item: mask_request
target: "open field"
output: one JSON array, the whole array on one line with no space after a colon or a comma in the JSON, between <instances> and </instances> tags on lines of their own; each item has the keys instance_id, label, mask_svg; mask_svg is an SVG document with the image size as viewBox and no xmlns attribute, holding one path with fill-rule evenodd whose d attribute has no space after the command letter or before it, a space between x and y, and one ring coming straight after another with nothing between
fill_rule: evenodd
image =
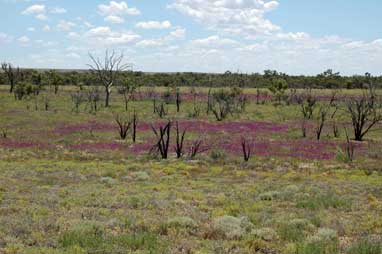
<instances>
[{"instance_id":1,"label":"open field","mask_svg":"<svg viewBox=\"0 0 382 254\"><path fill-rule=\"evenodd\" d=\"M166 115L161 118L153 109L153 98L161 98L169 88L141 88L129 102L127 113L122 96L114 90L109 108L102 107L102 99L96 112L85 101L75 108L71 96L79 89L75 87L63 87L56 95L47 89L39 95L16 100L4 85L0 91L0 127L2 134L0 141L0 253L190 253L269 253L292 254L380 254L382 249L382 127L379 122L365 137L363 142L351 142L355 158L347 158L346 149L349 145L346 139L345 127L352 138L352 125L345 105L347 98L362 96L362 90L345 90L337 97L338 113L325 122L320 140L316 139L317 120L314 116L306 122L307 137L302 138L300 105L291 100L277 106L269 90L243 89L248 102L243 111L230 114L221 121L217 121L213 113L205 113L209 88L180 88L182 102L178 113L174 102L166 103ZM169 159L161 160L158 155L149 152L158 140L151 129L166 125L168 119L178 123L180 130L186 130L183 157L177 160L174 152L175 132L171 134ZM130 119L134 110L138 117L136 143L132 141L129 133L126 140L121 140L115 119L117 114ZM320 105L327 105L333 90L312 90ZM251 158L247 162L243 161L242 142L243 138L253 143ZM201 152L191 159L188 155L196 140L201 142ZM334 136L333 125L339 130Z\"/></svg>"}]
</instances>

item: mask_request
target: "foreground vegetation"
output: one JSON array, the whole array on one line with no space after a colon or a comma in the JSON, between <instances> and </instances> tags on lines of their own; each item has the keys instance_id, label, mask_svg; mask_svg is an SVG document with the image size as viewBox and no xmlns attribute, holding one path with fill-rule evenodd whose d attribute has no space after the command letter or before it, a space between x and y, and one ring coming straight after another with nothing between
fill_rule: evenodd
<instances>
[{"instance_id":1,"label":"foreground vegetation","mask_svg":"<svg viewBox=\"0 0 382 254\"><path fill-rule=\"evenodd\" d=\"M382 169L380 164L382 143L380 92L372 87L372 76L365 77L369 89L340 91L336 90L289 89L286 80L275 78L268 89L214 88L140 87L125 80L123 84L112 88L108 82L99 86L69 86L45 84L38 78L32 83L18 81L11 94L7 85L0 89L0 253L61 253L269 253L292 254L382 254ZM105 95L99 87L109 89ZM51 73L53 81L58 77Z\"/></svg>"}]
</instances>

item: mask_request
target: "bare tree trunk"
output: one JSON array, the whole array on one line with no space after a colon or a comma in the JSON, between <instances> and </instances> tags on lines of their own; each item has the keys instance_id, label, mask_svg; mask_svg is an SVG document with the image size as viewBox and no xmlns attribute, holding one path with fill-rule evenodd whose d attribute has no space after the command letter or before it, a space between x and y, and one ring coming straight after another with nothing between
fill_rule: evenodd
<instances>
[{"instance_id":1,"label":"bare tree trunk","mask_svg":"<svg viewBox=\"0 0 382 254\"><path fill-rule=\"evenodd\" d=\"M108 86L105 90L106 95L105 98L105 106L106 108L109 107L109 104L111 91L109 87Z\"/></svg>"}]
</instances>

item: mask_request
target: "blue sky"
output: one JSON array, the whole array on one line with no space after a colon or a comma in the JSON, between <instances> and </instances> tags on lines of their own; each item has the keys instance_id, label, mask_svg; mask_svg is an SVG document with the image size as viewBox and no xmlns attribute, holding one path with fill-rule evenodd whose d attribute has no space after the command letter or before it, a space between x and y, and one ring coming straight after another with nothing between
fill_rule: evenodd
<instances>
[{"instance_id":1,"label":"blue sky","mask_svg":"<svg viewBox=\"0 0 382 254\"><path fill-rule=\"evenodd\" d=\"M88 52L101 56L107 49L124 51L127 62L133 63L135 70L148 71L187 71L210 72L238 71L249 73L272 69L292 74L316 74L330 68L348 75L370 72L376 75L382 75L382 18L380 14L382 10L382 1L378 0L353 1L347 0L220 0L136 0L114 1L32 0L0 0L0 61L8 61L23 67L56 68L85 68L89 61Z\"/></svg>"}]
</instances>

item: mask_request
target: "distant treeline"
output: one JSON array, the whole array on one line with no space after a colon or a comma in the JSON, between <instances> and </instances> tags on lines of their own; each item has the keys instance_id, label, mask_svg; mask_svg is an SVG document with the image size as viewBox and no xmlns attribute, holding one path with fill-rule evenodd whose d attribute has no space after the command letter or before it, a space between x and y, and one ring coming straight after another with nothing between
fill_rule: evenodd
<instances>
[{"instance_id":1,"label":"distant treeline","mask_svg":"<svg viewBox=\"0 0 382 254\"><path fill-rule=\"evenodd\" d=\"M227 71L223 74L195 73L190 72L180 73L162 73L124 72L120 74L120 82L129 82L138 86L160 86L169 87L173 86L198 87L235 87L233 86L252 88L265 88L270 87L275 80L284 79L287 83L289 88L330 88L353 89L362 88L371 81L378 88L382 88L382 76L374 77L367 73L365 75L343 76L329 69L329 70L315 76L294 76L272 70L267 70L262 73L245 74L241 73L235 73ZM42 82L49 79L53 71L62 81L62 85L74 85L78 86L99 85L95 74L89 71L63 71L23 69L20 72L20 81L25 82L35 82L36 76L40 76ZM7 78L4 72L0 72L0 84L7 84Z\"/></svg>"}]
</instances>

